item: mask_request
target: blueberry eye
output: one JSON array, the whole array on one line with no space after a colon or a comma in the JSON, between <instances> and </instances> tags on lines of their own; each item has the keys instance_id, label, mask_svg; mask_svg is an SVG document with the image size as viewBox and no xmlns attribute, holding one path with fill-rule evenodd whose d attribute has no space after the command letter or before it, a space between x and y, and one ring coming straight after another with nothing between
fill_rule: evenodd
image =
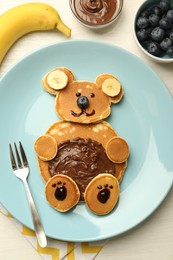
<instances>
[{"instance_id":1,"label":"blueberry eye","mask_svg":"<svg viewBox=\"0 0 173 260\"><path fill-rule=\"evenodd\" d=\"M81 96L81 94L82 93L78 92L76 94L77 97Z\"/></svg>"},{"instance_id":2,"label":"blueberry eye","mask_svg":"<svg viewBox=\"0 0 173 260\"><path fill-rule=\"evenodd\" d=\"M95 97L95 95L96 94L92 93L90 95L91 98Z\"/></svg>"}]
</instances>

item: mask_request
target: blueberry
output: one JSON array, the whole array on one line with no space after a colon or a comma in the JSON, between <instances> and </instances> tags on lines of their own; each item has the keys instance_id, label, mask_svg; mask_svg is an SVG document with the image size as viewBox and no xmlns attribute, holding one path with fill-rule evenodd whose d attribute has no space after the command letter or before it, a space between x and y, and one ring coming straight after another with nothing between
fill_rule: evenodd
<instances>
[{"instance_id":1,"label":"blueberry","mask_svg":"<svg viewBox=\"0 0 173 260\"><path fill-rule=\"evenodd\" d=\"M140 16L143 17L144 17L148 18L151 13L151 10L149 9L147 9L143 11Z\"/></svg>"},{"instance_id":2,"label":"blueberry","mask_svg":"<svg viewBox=\"0 0 173 260\"><path fill-rule=\"evenodd\" d=\"M173 9L172 9L168 10L168 11L166 15L166 16L173 24Z\"/></svg>"},{"instance_id":3,"label":"blueberry","mask_svg":"<svg viewBox=\"0 0 173 260\"><path fill-rule=\"evenodd\" d=\"M165 13L171 8L169 1L170 0L161 0L159 4L159 6L164 14Z\"/></svg>"},{"instance_id":4,"label":"blueberry","mask_svg":"<svg viewBox=\"0 0 173 260\"><path fill-rule=\"evenodd\" d=\"M141 43L143 47L143 48L147 49L150 43L150 40L147 40Z\"/></svg>"},{"instance_id":5,"label":"blueberry","mask_svg":"<svg viewBox=\"0 0 173 260\"><path fill-rule=\"evenodd\" d=\"M173 33L173 28L172 28L168 30L165 30L166 34L166 38L167 36L168 38L171 33L172 31Z\"/></svg>"},{"instance_id":6,"label":"blueberry","mask_svg":"<svg viewBox=\"0 0 173 260\"><path fill-rule=\"evenodd\" d=\"M137 34L136 32L138 40L142 42L143 42L149 39L150 33L151 30L148 28L143 28L145 29L141 29L137 30Z\"/></svg>"},{"instance_id":7,"label":"blueberry","mask_svg":"<svg viewBox=\"0 0 173 260\"><path fill-rule=\"evenodd\" d=\"M167 30L171 28L172 26L171 22L168 18L164 17L166 18L162 18L159 23L160 27L161 28Z\"/></svg>"},{"instance_id":8,"label":"blueberry","mask_svg":"<svg viewBox=\"0 0 173 260\"><path fill-rule=\"evenodd\" d=\"M144 17L139 17L137 20L136 24L138 28L143 29L143 28L147 28L149 24L149 22L148 18Z\"/></svg>"},{"instance_id":9,"label":"blueberry","mask_svg":"<svg viewBox=\"0 0 173 260\"><path fill-rule=\"evenodd\" d=\"M158 6L154 6L151 10L153 14L158 15L156 16L162 17L162 11L160 7Z\"/></svg>"},{"instance_id":10,"label":"blueberry","mask_svg":"<svg viewBox=\"0 0 173 260\"><path fill-rule=\"evenodd\" d=\"M165 38L165 32L162 28L158 27L155 27L151 32L150 36L153 41L160 42Z\"/></svg>"},{"instance_id":11,"label":"blueberry","mask_svg":"<svg viewBox=\"0 0 173 260\"><path fill-rule=\"evenodd\" d=\"M170 38L166 37L168 38L164 38L161 42L160 45L161 49L165 51L172 45L172 40L171 42Z\"/></svg>"},{"instance_id":12,"label":"blueberry","mask_svg":"<svg viewBox=\"0 0 173 260\"><path fill-rule=\"evenodd\" d=\"M158 15L154 14L151 14L149 17L149 21L152 27L155 27L159 25L159 23L160 19Z\"/></svg>"},{"instance_id":13,"label":"blueberry","mask_svg":"<svg viewBox=\"0 0 173 260\"><path fill-rule=\"evenodd\" d=\"M172 42L173 42L173 30L171 33L170 31L169 37Z\"/></svg>"},{"instance_id":14,"label":"blueberry","mask_svg":"<svg viewBox=\"0 0 173 260\"><path fill-rule=\"evenodd\" d=\"M80 107L82 109L86 109L89 105L89 101L87 97L85 96L81 96L77 99L77 103L78 107Z\"/></svg>"},{"instance_id":15,"label":"blueberry","mask_svg":"<svg viewBox=\"0 0 173 260\"><path fill-rule=\"evenodd\" d=\"M171 46L167 49L167 50L168 57L169 55L172 59L173 57L173 46Z\"/></svg>"},{"instance_id":16,"label":"blueberry","mask_svg":"<svg viewBox=\"0 0 173 260\"><path fill-rule=\"evenodd\" d=\"M155 56L160 56L161 54L161 52L159 44L155 42L150 42L147 49L149 53Z\"/></svg>"}]
</instances>

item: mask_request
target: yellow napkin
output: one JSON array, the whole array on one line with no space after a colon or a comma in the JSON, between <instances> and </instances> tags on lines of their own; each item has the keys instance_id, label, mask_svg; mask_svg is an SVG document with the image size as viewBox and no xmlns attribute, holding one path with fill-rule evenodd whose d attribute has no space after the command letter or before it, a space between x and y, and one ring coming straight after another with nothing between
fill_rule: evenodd
<instances>
[{"instance_id":1,"label":"yellow napkin","mask_svg":"<svg viewBox=\"0 0 173 260\"><path fill-rule=\"evenodd\" d=\"M62 259L69 260L91 260L95 259L97 255L106 243L109 240L104 240L96 242L89 242L91 243L85 242L78 243L72 242L66 242L48 238L48 244L46 248L42 248L38 245L36 237L35 232L29 229L25 226L23 225L19 222L5 210L1 204L0 205L0 214L4 214L5 215L10 219L17 229L27 240L40 255L42 259L49 260L64 260Z\"/></svg>"}]
</instances>

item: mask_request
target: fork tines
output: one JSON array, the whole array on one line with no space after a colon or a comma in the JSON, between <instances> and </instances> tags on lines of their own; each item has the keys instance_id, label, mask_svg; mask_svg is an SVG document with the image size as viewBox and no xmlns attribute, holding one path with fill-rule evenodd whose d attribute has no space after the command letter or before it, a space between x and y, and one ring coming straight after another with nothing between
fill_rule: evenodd
<instances>
[{"instance_id":1,"label":"fork tines","mask_svg":"<svg viewBox=\"0 0 173 260\"><path fill-rule=\"evenodd\" d=\"M19 144L20 156L16 145L16 143L14 143L14 146L16 155L17 163L16 162L15 158L11 144L9 144L10 156L12 166L13 170L17 170L19 168L28 167L28 163L27 158L22 145L20 141ZM21 160L22 157L22 162Z\"/></svg>"}]
</instances>

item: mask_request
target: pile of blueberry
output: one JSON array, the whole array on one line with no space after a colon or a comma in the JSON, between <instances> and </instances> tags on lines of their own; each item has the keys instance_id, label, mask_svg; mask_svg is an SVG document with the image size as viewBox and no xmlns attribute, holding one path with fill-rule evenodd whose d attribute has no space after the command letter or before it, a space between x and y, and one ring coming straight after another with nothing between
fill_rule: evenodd
<instances>
[{"instance_id":1,"label":"pile of blueberry","mask_svg":"<svg viewBox=\"0 0 173 260\"><path fill-rule=\"evenodd\" d=\"M154 6L143 11L138 17L136 21L136 34L139 41L144 48L151 54L158 57L161 57L166 54L170 57L173 58L173 6L171 6L171 4L169 0L160 0L157 5L154 5Z\"/></svg>"}]
</instances>

